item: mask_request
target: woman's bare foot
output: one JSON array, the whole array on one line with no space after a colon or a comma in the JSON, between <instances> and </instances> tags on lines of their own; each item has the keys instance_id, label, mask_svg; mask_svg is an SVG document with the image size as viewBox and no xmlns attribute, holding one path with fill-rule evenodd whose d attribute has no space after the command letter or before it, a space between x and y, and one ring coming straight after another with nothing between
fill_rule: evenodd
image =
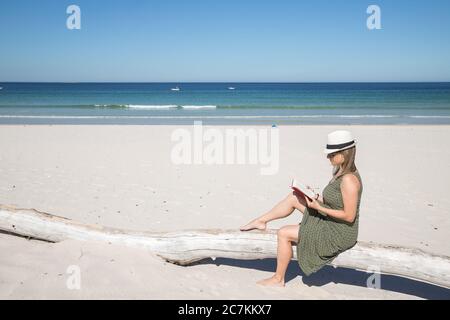
<instances>
[{"instance_id":1,"label":"woman's bare foot","mask_svg":"<svg viewBox=\"0 0 450 320\"><path fill-rule=\"evenodd\" d=\"M246 231L254 229L265 230L266 228L266 222L263 221L258 219L254 219L246 225L241 227L240 230L242 231Z\"/></svg>"},{"instance_id":2,"label":"woman's bare foot","mask_svg":"<svg viewBox=\"0 0 450 320\"><path fill-rule=\"evenodd\" d=\"M258 281L257 284L265 286L271 286L284 287L285 285L284 280L280 278L276 275L273 276L269 278Z\"/></svg>"}]
</instances>

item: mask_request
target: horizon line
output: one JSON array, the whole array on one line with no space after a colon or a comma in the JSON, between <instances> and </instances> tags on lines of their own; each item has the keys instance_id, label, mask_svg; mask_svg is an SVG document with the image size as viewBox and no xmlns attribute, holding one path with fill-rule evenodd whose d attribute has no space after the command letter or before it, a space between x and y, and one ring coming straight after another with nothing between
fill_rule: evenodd
<instances>
[{"instance_id":1,"label":"horizon line","mask_svg":"<svg viewBox=\"0 0 450 320\"><path fill-rule=\"evenodd\" d=\"M122 84L126 83L133 84L141 84L164 83L170 84L189 83L201 83L205 84L212 83L227 83L231 84L236 83L250 84L254 83L277 84L275 83L284 84L302 84L325 83L390 83L450 83L450 79L445 81L177 81L111 81L0 81L0 83L4 84L13 83L26 83L69 84L86 84L103 83Z\"/></svg>"}]
</instances>

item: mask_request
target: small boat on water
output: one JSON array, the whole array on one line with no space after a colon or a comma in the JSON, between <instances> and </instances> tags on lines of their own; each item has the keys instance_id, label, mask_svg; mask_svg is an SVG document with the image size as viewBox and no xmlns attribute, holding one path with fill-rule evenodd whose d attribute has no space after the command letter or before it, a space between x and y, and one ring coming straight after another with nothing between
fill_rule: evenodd
<instances>
[{"instance_id":1,"label":"small boat on water","mask_svg":"<svg viewBox=\"0 0 450 320\"><path fill-rule=\"evenodd\" d=\"M228 87L228 90L235 90L235 87Z\"/></svg>"},{"instance_id":2,"label":"small boat on water","mask_svg":"<svg viewBox=\"0 0 450 320\"><path fill-rule=\"evenodd\" d=\"M175 88L171 88L171 91L180 91L179 87L177 85Z\"/></svg>"}]
</instances>

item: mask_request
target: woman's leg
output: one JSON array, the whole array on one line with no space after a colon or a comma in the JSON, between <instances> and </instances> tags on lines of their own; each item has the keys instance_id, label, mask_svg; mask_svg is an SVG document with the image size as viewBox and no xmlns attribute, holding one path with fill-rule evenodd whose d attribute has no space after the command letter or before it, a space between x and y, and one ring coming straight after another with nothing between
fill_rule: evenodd
<instances>
[{"instance_id":1,"label":"woman's leg","mask_svg":"<svg viewBox=\"0 0 450 320\"><path fill-rule=\"evenodd\" d=\"M277 266L275 274L271 277L257 282L258 284L265 285L280 286L284 286L285 282L285 274L288 266L291 260L293 255L292 246L292 242L298 243L298 236L300 225L288 225L279 229L277 235L278 236L277 240L278 244L277 249Z\"/></svg>"},{"instance_id":2,"label":"woman's leg","mask_svg":"<svg viewBox=\"0 0 450 320\"><path fill-rule=\"evenodd\" d=\"M303 214L306 206L306 202L303 196L298 195L294 192L290 192L287 197L280 202L273 208L268 212L257 218L253 220L246 225L240 228L241 231L247 231L253 229L266 230L266 223L273 220L286 217L288 216L296 209L300 210Z\"/></svg>"}]
</instances>

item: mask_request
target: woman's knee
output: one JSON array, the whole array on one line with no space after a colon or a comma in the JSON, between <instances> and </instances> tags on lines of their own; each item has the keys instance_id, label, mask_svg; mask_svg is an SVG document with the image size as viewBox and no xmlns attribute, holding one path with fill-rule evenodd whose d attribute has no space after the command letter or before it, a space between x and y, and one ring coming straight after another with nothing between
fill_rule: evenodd
<instances>
[{"instance_id":1,"label":"woman's knee","mask_svg":"<svg viewBox=\"0 0 450 320\"><path fill-rule=\"evenodd\" d=\"M291 203L292 207L297 209L303 212L306 206L306 202L304 198L301 196L294 193L296 192L292 192L288 197L289 197L290 205Z\"/></svg>"},{"instance_id":2,"label":"woman's knee","mask_svg":"<svg viewBox=\"0 0 450 320\"><path fill-rule=\"evenodd\" d=\"M295 207L296 206L298 201L297 197L294 192L290 192L287 196L286 199L292 207Z\"/></svg>"},{"instance_id":3,"label":"woman's knee","mask_svg":"<svg viewBox=\"0 0 450 320\"><path fill-rule=\"evenodd\" d=\"M289 226L284 226L279 229L278 228L277 235L280 238L290 238L290 233Z\"/></svg>"},{"instance_id":4,"label":"woman's knee","mask_svg":"<svg viewBox=\"0 0 450 320\"><path fill-rule=\"evenodd\" d=\"M288 226L284 226L279 229L278 228L277 235L279 239L282 239L292 241L296 241L298 240L298 236L299 226L295 226L286 225Z\"/></svg>"}]
</instances>

